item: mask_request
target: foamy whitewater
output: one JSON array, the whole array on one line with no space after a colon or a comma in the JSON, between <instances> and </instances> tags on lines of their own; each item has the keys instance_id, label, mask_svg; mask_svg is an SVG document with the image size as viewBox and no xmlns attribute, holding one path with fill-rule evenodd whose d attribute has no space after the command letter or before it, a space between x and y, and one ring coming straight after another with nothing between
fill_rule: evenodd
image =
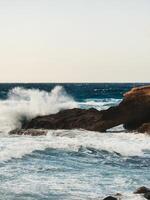
<instances>
[{"instance_id":1,"label":"foamy whitewater","mask_svg":"<svg viewBox=\"0 0 150 200\"><path fill-rule=\"evenodd\" d=\"M118 192L124 194L122 199L140 200L144 198L139 195L133 195L133 191L141 185L150 186L150 137L144 134L126 133L122 126L116 127L105 133L92 132L84 130L49 130L47 136L31 137L33 136L11 136L7 133L14 128L20 128L22 121L31 119L37 116L56 113L60 110L77 107L84 108L89 108L93 107L99 110L115 105L121 101L122 95L125 91L132 87L132 85L124 84L112 85L114 84L93 84L68 84L61 86L56 86L51 84L41 85L43 84L32 85L4 85L0 86L1 92L0 109L1 113L0 118L0 189L0 199L5 200L62 200L82 200L103 199L105 196L112 195Z\"/></svg>"}]
</instances>

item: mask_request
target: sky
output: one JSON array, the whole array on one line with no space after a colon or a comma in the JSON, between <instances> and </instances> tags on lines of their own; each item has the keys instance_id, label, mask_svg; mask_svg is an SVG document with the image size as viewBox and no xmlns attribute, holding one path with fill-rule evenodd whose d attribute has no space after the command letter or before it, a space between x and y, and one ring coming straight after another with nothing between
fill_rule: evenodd
<instances>
[{"instance_id":1,"label":"sky","mask_svg":"<svg viewBox=\"0 0 150 200\"><path fill-rule=\"evenodd\" d=\"M150 0L0 0L0 82L150 82Z\"/></svg>"}]
</instances>

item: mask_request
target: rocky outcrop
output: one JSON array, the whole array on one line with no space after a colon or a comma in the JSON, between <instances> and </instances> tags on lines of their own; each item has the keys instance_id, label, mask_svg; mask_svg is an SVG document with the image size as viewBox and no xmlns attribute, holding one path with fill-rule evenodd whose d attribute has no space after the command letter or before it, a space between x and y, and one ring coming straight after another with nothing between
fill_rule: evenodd
<instances>
[{"instance_id":1,"label":"rocky outcrop","mask_svg":"<svg viewBox=\"0 0 150 200\"><path fill-rule=\"evenodd\" d=\"M139 188L133 193L136 194L142 194L145 198L149 200L150 198L150 188L148 188L144 186L143 186Z\"/></svg>"},{"instance_id":2,"label":"rocky outcrop","mask_svg":"<svg viewBox=\"0 0 150 200\"><path fill-rule=\"evenodd\" d=\"M132 90L124 94L124 97L122 101L119 105L112 107L106 110L99 111L93 108L88 110L76 108L67 110L60 111L59 113L49 115L45 116L40 116L33 119L23 128L27 129L31 128L38 129L74 129L79 128L94 131L105 132L106 130L118 125L123 124L126 129L131 130L137 130L144 123L150 122L150 85L145 87L133 88ZM140 132L143 129L139 129Z\"/></svg>"},{"instance_id":3,"label":"rocky outcrop","mask_svg":"<svg viewBox=\"0 0 150 200\"><path fill-rule=\"evenodd\" d=\"M140 187L133 193L136 194L144 194L150 192L150 189L144 186Z\"/></svg>"},{"instance_id":4,"label":"rocky outcrop","mask_svg":"<svg viewBox=\"0 0 150 200\"><path fill-rule=\"evenodd\" d=\"M46 130L32 129L16 129L9 132L10 135L26 135L37 136L46 135L47 133L47 131Z\"/></svg>"}]
</instances>

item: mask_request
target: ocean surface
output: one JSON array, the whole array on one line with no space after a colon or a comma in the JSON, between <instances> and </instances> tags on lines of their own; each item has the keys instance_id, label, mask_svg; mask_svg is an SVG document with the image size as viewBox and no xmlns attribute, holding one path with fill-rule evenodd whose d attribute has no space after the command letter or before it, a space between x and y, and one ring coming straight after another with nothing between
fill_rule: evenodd
<instances>
[{"instance_id":1,"label":"ocean surface","mask_svg":"<svg viewBox=\"0 0 150 200\"><path fill-rule=\"evenodd\" d=\"M126 133L122 126L116 127L107 131L107 133L92 132L84 130L49 130L48 135L35 137L29 136L11 136L7 133L13 129L21 127L22 120L29 120L39 115L49 114L58 112L59 110L77 107L82 108L95 108L99 110L104 109L117 104L121 101L124 93L133 87L144 85L139 83L121 84L110 84L106 83L96 84L66 84L13 84L0 84L0 200L97 200L101 200L106 196L121 192L124 200L142 200L142 196L133 195L133 191L140 186L150 186L150 137L143 134L130 133Z\"/></svg>"}]
</instances>

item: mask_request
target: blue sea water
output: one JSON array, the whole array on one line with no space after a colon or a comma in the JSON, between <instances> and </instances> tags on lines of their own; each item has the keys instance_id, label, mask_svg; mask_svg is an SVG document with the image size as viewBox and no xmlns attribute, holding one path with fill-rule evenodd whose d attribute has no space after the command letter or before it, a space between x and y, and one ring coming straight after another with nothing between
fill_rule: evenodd
<instances>
[{"instance_id":1,"label":"blue sea water","mask_svg":"<svg viewBox=\"0 0 150 200\"><path fill-rule=\"evenodd\" d=\"M122 84L116 83L95 83L91 84L87 83L67 84L37 84L0 84L0 109L1 113L0 118L0 200L88 200L103 199L105 196L114 194L119 192L123 194L122 199L136 200L144 199L140 196L134 195L133 191L141 185L150 186L150 137L144 134L126 133L122 126L116 127L105 133L92 132L84 130L49 130L47 136L31 137L33 136L11 136L7 133L12 129L21 127L21 121L25 118L29 120L39 115L55 113L62 109L75 108L73 107L88 108L94 107L99 110L115 105L120 102L125 92L136 86L146 85L147 84L135 83Z\"/></svg>"}]
</instances>

